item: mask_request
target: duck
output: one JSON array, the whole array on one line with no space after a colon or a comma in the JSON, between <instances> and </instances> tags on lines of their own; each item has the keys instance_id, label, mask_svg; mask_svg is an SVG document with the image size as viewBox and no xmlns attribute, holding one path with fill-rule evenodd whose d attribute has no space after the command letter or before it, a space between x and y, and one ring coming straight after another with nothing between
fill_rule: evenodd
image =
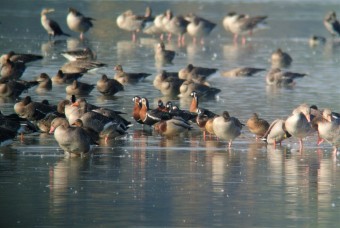
<instances>
[{"instance_id":1,"label":"duck","mask_svg":"<svg viewBox=\"0 0 340 228\"><path fill-rule=\"evenodd\" d=\"M74 80L72 84L66 86L65 89L67 94L70 95L86 95L90 94L93 89L94 89L95 85L77 81L78 80Z\"/></svg>"},{"instance_id":2,"label":"duck","mask_svg":"<svg viewBox=\"0 0 340 228\"><path fill-rule=\"evenodd\" d=\"M218 71L218 69L217 68L213 68L194 66L194 65L190 63L185 67L179 70L178 75L179 78L185 80L198 80L199 82L203 82L210 76Z\"/></svg>"},{"instance_id":3,"label":"duck","mask_svg":"<svg viewBox=\"0 0 340 228\"><path fill-rule=\"evenodd\" d=\"M200 108L201 113L209 117L210 118L217 116L218 115L212 112L207 109L200 107L199 109L198 93L195 91L194 91L189 95L192 97L192 101L190 105L189 111L193 113L198 113Z\"/></svg>"},{"instance_id":4,"label":"duck","mask_svg":"<svg viewBox=\"0 0 340 228\"><path fill-rule=\"evenodd\" d=\"M269 124L267 121L259 117L257 113L253 113L253 114L247 121L246 125L251 133L255 134L256 138L256 140L259 138L263 137L264 135L267 131L270 125Z\"/></svg>"},{"instance_id":5,"label":"duck","mask_svg":"<svg viewBox=\"0 0 340 228\"><path fill-rule=\"evenodd\" d=\"M85 127L82 120L80 119L76 119L72 125L70 126L73 126L78 127L83 129L91 139L91 144L99 144L100 138L99 133L95 131L92 129Z\"/></svg>"},{"instance_id":6,"label":"duck","mask_svg":"<svg viewBox=\"0 0 340 228\"><path fill-rule=\"evenodd\" d=\"M330 32L332 36L340 36L340 24L338 20L337 21L336 13L335 11L331 11L327 13L323 20L323 23L326 29Z\"/></svg>"},{"instance_id":7,"label":"duck","mask_svg":"<svg viewBox=\"0 0 340 228\"><path fill-rule=\"evenodd\" d=\"M72 83L73 81L78 79L83 76L83 73L65 73L61 70L58 70L57 74L51 78L52 82L56 84Z\"/></svg>"},{"instance_id":8,"label":"duck","mask_svg":"<svg viewBox=\"0 0 340 228\"><path fill-rule=\"evenodd\" d=\"M172 64L172 62L175 56L175 51L170 50L166 50L165 48L165 44L163 42L159 42L157 46L155 52L155 59L156 63L161 65Z\"/></svg>"},{"instance_id":9,"label":"duck","mask_svg":"<svg viewBox=\"0 0 340 228\"><path fill-rule=\"evenodd\" d=\"M265 69L263 68L244 67L243 67L237 67L239 68L235 68L228 71L224 71L220 74L224 77L249 77L254 75L258 73L258 72L265 71Z\"/></svg>"},{"instance_id":10,"label":"duck","mask_svg":"<svg viewBox=\"0 0 340 228\"><path fill-rule=\"evenodd\" d=\"M178 106L174 105L173 105L171 101L170 101L166 103L166 107L169 113L173 116L177 116L181 118L186 121L190 121L194 122L198 114L196 113L185 110L180 109Z\"/></svg>"},{"instance_id":11,"label":"duck","mask_svg":"<svg viewBox=\"0 0 340 228\"><path fill-rule=\"evenodd\" d=\"M319 136L322 140L319 141L318 140L318 145L321 145L323 139L330 143L333 147L334 148L333 153L335 153L336 154L338 149L337 149L340 145L340 126L339 121L335 120L330 109L325 109L323 113L323 118L321 118L317 119L316 123Z\"/></svg>"},{"instance_id":12,"label":"duck","mask_svg":"<svg viewBox=\"0 0 340 228\"><path fill-rule=\"evenodd\" d=\"M39 60L43 59L43 56L38 54L19 53L13 51L11 51L6 54L4 54L0 57L0 61L1 65L7 61L8 58L9 60L15 63L21 62L19 63L24 63L24 64Z\"/></svg>"},{"instance_id":13,"label":"duck","mask_svg":"<svg viewBox=\"0 0 340 228\"><path fill-rule=\"evenodd\" d=\"M91 147L91 139L84 129L80 127L70 127L69 123L66 119L58 117L54 119L51 124L51 127L49 133L52 134L53 132L55 138L59 145L64 151L66 156L70 156L74 155L83 157L87 156L90 151Z\"/></svg>"},{"instance_id":14,"label":"duck","mask_svg":"<svg viewBox=\"0 0 340 228\"><path fill-rule=\"evenodd\" d=\"M208 132L210 135L210 136L215 134L214 131L213 126L213 122L216 117L218 117L218 115L213 113L208 110L198 108L197 111L196 123L198 126L203 132L203 137L205 141L206 137L206 133Z\"/></svg>"},{"instance_id":15,"label":"duck","mask_svg":"<svg viewBox=\"0 0 340 228\"><path fill-rule=\"evenodd\" d=\"M15 80L21 78L26 69L26 67L25 63L21 62L14 62L10 59L9 55L2 60L3 62L0 69L0 73L1 79L8 79Z\"/></svg>"},{"instance_id":16,"label":"duck","mask_svg":"<svg viewBox=\"0 0 340 228\"><path fill-rule=\"evenodd\" d=\"M25 91L26 91L34 86L38 85L40 83L36 81L12 80L10 80L1 78L0 81L0 97L18 97Z\"/></svg>"},{"instance_id":17,"label":"duck","mask_svg":"<svg viewBox=\"0 0 340 228\"><path fill-rule=\"evenodd\" d=\"M187 27L189 23L182 15L174 16L171 10L169 8L166 12L167 23L164 24L165 28L168 33L168 41L170 41L173 34L178 36L178 44L183 44L184 46L185 40L185 36L184 36L187 31Z\"/></svg>"},{"instance_id":18,"label":"duck","mask_svg":"<svg viewBox=\"0 0 340 228\"><path fill-rule=\"evenodd\" d=\"M154 125L155 130L159 132L160 134L168 137L172 137L177 136L183 133L184 132L192 129L191 125L180 117L173 117L172 119L166 120L162 120L158 122Z\"/></svg>"},{"instance_id":19,"label":"duck","mask_svg":"<svg viewBox=\"0 0 340 228\"><path fill-rule=\"evenodd\" d=\"M153 20L151 7L147 6L145 11L145 15L143 16L139 16L135 14L132 10L128 10L119 15L116 20L117 26L121 29L130 32L132 32L132 41L135 42L136 40L136 33L140 31L144 28L146 22L152 20Z\"/></svg>"},{"instance_id":20,"label":"duck","mask_svg":"<svg viewBox=\"0 0 340 228\"><path fill-rule=\"evenodd\" d=\"M111 96L121 91L124 91L124 87L118 80L114 79L109 79L107 75L105 74L103 74L101 78L97 81L96 86L97 90L104 95L108 95Z\"/></svg>"},{"instance_id":21,"label":"duck","mask_svg":"<svg viewBox=\"0 0 340 228\"><path fill-rule=\"evenodd\" d=\"M178 73L177 76L173 76L167 72L163 70L160 74L156 75L156 76L153 82L154 87L159 90L165 96L171 97L176 96L180 93L180 87L185 80L181 79L178 78Z\"/></svg>"},{"instance_id":22,"label":"duck","mask_svg":"<svg viewBox=\"0 0 340 228\"><path fill-rule=\"evenodd\" d=\"M232 141L240 135L241 133L242 128L243 124L235 117L231 117L228 111L224 111L222 115L213 119L213 130L216 136L221 139L228 141L228 148L230 149L232 145Z\"/></svg>"},{"instance_id":23,"label":"duck","mask_svg":"<svg viewBox=\"0 0 340 228\"><path fill-rule=\"evenodd\" d=\"M20 140L23 141L24 135L24 133L30 133L37 132L38 130L36 126L32 123L26 119L24 118L19 117L16 113L8 114L10 115L4 115L0 110L0 128L8 130L7 132L15 132L16 135L20 134Z\"/></svg>"},{"instance_id":24,"label":"duck","mask_svg":"<svg viewBox=\"0 0 340 228\"><path fill-rule=\"evenodd\" d=\"M93 24L92 22L94 19L90 17L86 17L81 13L75 9L73 8L69 8L69 11L66 18L67 24L70 30L80 33L80 39L84 39L84 33L88 31L92 26L93 28Z\"/></svg>"},{"instance_id":25,"label":"duck","mask_svg":"<svg viewBox=\"0 0 340 228\"><path fill-rule=\"evenodd\" d=\"M164 39L163 34L164 33L166 32L164 24L165 18L165 13L162 13L155 16L152 21L150 20L145 23L144 22L143 32L144 34L153 35L158 35L160 36L160 40L162 40Z\"/></svg>"},{"instance_id":26,"label":"duck","mask_svg":"<svg viewBox=\"0 0 340 228\"><path fill-rule=\"evenodd\" d=\"M80 98L70 105L73 107L77 107L77 109L69 116L66 115L69 120L70 124L73 124L70 117L80 119L83 121L84 126L90 128L99 133L103 130L105 125L110 122L118 123L122 129L126 130L129 128L130 122L126 120L119 115L121 112L111 110L94 106L90 104L84 98Z\"/></svg>"},{"instance_id":27,"label":"duck","mask_svg":"<svg viewBox=\"0 0 340 228\"><path fill-rule=\"evenodd\" d=\"M89 47L84 47L86 48L73 50L67 51L65 51L61 52L62 57L63 56L70 61L82 60L87 61L91 61L96 59L96 53L92 51Z\"/></svg>"},{"instance_id":28,"label":"duck","mask_svg":"<svg viewBox=\"0 0 340 228\"><path fill-rule=\"evenodd\" d=\"M252 35L252 33L260 29L265 27L267 16L256 16L250 17L249 15L239 14L238 14L234 12L230 12L223 20L223 25L226 30L231 32L234 36L234 40L233 38L234 43L237 43L238 37L238 36L242 35L242 44L246 44L246 36L248 35Z\"/></svg>"},{"instance_id":29,"label":"duck","mask_svg":"<svg viewBox=\"0 0 340 228\"><path fill-rule=\"evenodd\" d=\"M207 37L216 26L216 23L214 23L204 18L198 16L194 14L190 14L186 16L185 15L185 19L190 22L187 26L187 32L189 35L193 37L193 43L197 43L197 39L201 39L200 40L201 45L204 45L204 38Z\"/></svg>"},{"instance_id":30,"label":"duck","mask_svg":"<svg viewBox=\"0 0 340 228\"><path fill-rule=\"evenodd\" d=\"M5 146L11 143L13 139L17 136L17 133L14 131L12 131L6 128L4 128L0 126L0 147Z\"/></svg>"},{"instance_id":31,"label":"duck","mask_svg":"<svg viewBox=\"0 0 340 228\"><path fill-rule=\"evenodd\" d=\"M310 121L310 108L311 107L306 104L302 104L293 110L292 115L291 115L286 119L285 124L285 128L288 133L299 140L299 145L300 151L302 150L303 146L303 138L304 138L310 135L313 131Z\"/></svg>"},{"instance_id":32,"label":"duck","mask_svg":"<svg viewBox=\"0 0 340 228\"><path fill-rule=\"evenodd\" d=\"M139 113L140 118L143 123L144 124L150 126L151 126L158 122L162 120L168 120L172 118L170 114L171 113L161 111L157 108L158 109L152 109L152 111L149 107L149 103L148 99L143 97L142 99L141 97L141 102L142 106Z\"/></svg>"},{"instance_id":33,"label":"duck","mask_svg":"<svg viewBox=\"0 0 340 228\"><path fill-rule=\"evenodd\" d=\"M20 101L16 103L15 102L14 109L15 113L18 114L19 117L24 118L30 121L36 121L44 118L48 113L55 112L57 111L57 107L52 105L47 104L43 102L34 102L30 96L27 96Z\"/></svg>"},{"instance_id":34,"label":"duck","mask_svg":"<svg viewBox=\"0 0 340 228\"><path fill-rule=\"evenodd\" d=\"M83 60L78 60L74 61L71 61L64 64L60 69L65 75L65 73L70 74L81 74L89 72L87 71L98 69L98 68L107 66L107 64L99 62Z\"/></svg>"},{"instance_id":35,"label":"duck","mask_svg":"<svg viewBox=\"0 0 340 228\"><path fill-rule=\"evenodd\" d=\"M271 54L271 60L272 68L282 68L290 66L293 61L292 57L287 53L282 51L282 50L283 49L279 48Z\"/></svg>"},{"instance_id":36,"label":"duck","mask_svg":"<svg viewBox=\"0 0 340 228\"><path fill-rule=\"evenodd\" d=\"M41 119L36 121L36 124L40 131L40 132L47 133L49 132L51 125L52 121L56 118L60 117L65 118L65 115L57 112L49 112L45 117Z\"/></svg>"},{"instance_id":37,"label":"duck","mask_svg":"<svg viewBox=\"0 0 340 228\"><path fill-rule=\"evenodd\" d=\"M295 83L294 79L299 78L301 78L307 75L308 74L302 73L298 73L286 71L282 71L281 69L277 68L273 68L269 70L266 76L266 81L267 85L284 86L291 86L295 85Z\"/></svg>"},{"instance_id":38,"label":"duck","mask_svg":"<svg viewBox=\"0 0 340 228\"><path fill-rule=\"evenodd\" d=\"M207 85L199 83L197 83L193 81L184 81L180 87L180 93L178 96L182 98L189 97L191 96L191 93L195 91L200 97L208 99L215 98L216 95L221 92L221 90L217 88L211 87Z\"/></svg>"},{"instance_id":39,"label":"duck","mask_svg":"<svg viewBox=\"0 0 340 228\"><path fill-rule=\"evenodd\" d=\"M126 84L130 83L131 84L139 82L143 80L147 77L151 75L152 74L146 73L128 73L124 71L122 65L117 65L113 68L116 72L114 76L114 79L118 81L122 84Z\"/></svg>"},{"instance_id":40,"label":"duck","mask_svg":"<svg viewBox=\"0 0 340 228\"><path fill-rule=\"evenodd\" d=\"M47 14L56 11L52 8L44 8L41 12L41 23L43 27L46 31L49 37L49 39L50 41L53 36L53 38L57 36L63 36L70 37L70 35L66 33L64 33L57 22L47 17Z\"/></svg>"},{"instance_id":41,"label":"duck","mask_svg":"<svg viewBox=\"0 0 340 228\"><path fill-rule=\"evenodd\" d=\"M268 144L273 144L275 149L277 144L278 142L281 146L282 141L287 138L289 138L292 136L287 131L285 127L285 120L281 119L275 119L270 125L267 131L263 136L261 139L262 140L266 142Z\"/></svg>"},{"instance_id":42,"label":"duck","mask_svg":"<svg viewBox=\"0 0 340 228\"><path fill-rule=\"evenodd\" d=\"M49 75L45 73L41 73L36 79L36 80L39 84L38 83L37 91L48 91L52 90L52 81L49 76Z\"/></svg>"},{"instance_id":43,"label":"duck","mask_svg":"<svg viewBox=\"0 0 340 228\"><path fill-rule=\"evenodd\" d=\"M137 96L134 96L132 100L134 103L132 115L133 119L137 122L141 124L143 124L143 122L140 116L140 111L142 107L141 101L141 97Z\"/></svg>"},{"instance_id":44,"label":"duck","mask_svg":"<svg viewBox=\"0 0 340 228\"><path fill-rule=\"evenodd\" d=\"M309 39L308 42L309 42L309 46L311 47L315 47L319 45L325 44L327 40L326 39L325 37L321 36L312 35Z\"/></svg>"}]
</instances>

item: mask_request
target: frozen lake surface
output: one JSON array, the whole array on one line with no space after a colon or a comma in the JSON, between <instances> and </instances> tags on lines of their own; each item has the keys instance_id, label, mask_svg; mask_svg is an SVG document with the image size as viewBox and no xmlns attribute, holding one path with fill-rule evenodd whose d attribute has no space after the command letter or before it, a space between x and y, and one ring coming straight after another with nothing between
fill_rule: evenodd
<instances>
[{"instance_id":1,"label":"frozen lake surface","mask_svg":"<svg viewBox=\"0 0 340 228\"><path fill-rule=\"evenodd\" d=\"M333 154L330 144L316 145L316 134L306 138L304 150L300 151L297 139L293 138L284 141L282 146L275 149L259 141L245 127L241 136L234 141L232 149L228 151L226 142L208 138L205 142L198 128L181 137L167 139L134 122L125 138L94 147L90 158L65 158L53 135L39 134L26 135L23 143L17 139L9 146L0 148L0 199L1 227L53 227L57 226L108 227L280 227L335 227L339 222L340 198L340 178L339 159ZM130 119L133 105L131 99L136 95L148 97L154 107L159 97L166 101L170 99L184 109L188 109L190 100L163 97L153 86L152 82L158 71L154 61L154 47L158 38L140 34L136 43L131 41L131 34L118 29L115 22L118 15L128 9L142 14L147 5L151 6L155 15L163 12L170 7L176 15L194 12L218 24L204 45L193 44L188 36L185 45L179 47L175 41L165 43L168 48L177 52L173 65L163 67L168 71L177 71L190 63L199 66L219 68L218 72L209 79L210 84L223 90L215 100L202 101L200 105L217 113L227 110L244 122L255 112L270 122L278 118L286 118L296 106L302 103L314 104L321 108L329 108L340 112L339 70L340 66L339 38L333 41L321 22L327 11L340 9L338 1L173 1L36 1L3 0L0 9L0 53L11 51L42 54L45 59L29 64L22 78L29 81L44 71L52 77L67 60L59 52L78 47L91 47L97 54L99 60L109 66L83 76L82 81L95 84L103 72L112 77L114 73L113 66L121 63L126 71L152 73L151 77L138 84L125 86L125 90L110 98L104 97L95 89L86 98L90 103L126 112L125 118ZM269 55L280 47L295 59L289 71L309 73L291 88L279 88L267 86L265 82L265 71L249 78L225 78L220 75L222 71L242 66L270 68ZM223 29L222 18L231 11L255 15L268 15L269 29L257 33L244 44L235 45L230 34ZM67 28L66 21L67 8L72 6L88 16L95 18L93 29L88 32L84 42L79 41L78 35ZM53 7L56 11L49 16L59 22L64 31L71 34L71 38L59 38L52 43L40 23L40 10L45 7ZM47 99L54 104L66 97L64 85L53 85L52 91L38 94L33 88L20 97L29 95L35 100ZM0 98L0 111L11 114L16 100ZM326 44L311 48L307 43L312 34L327 37Z\"/></svg>"}]
</instances>

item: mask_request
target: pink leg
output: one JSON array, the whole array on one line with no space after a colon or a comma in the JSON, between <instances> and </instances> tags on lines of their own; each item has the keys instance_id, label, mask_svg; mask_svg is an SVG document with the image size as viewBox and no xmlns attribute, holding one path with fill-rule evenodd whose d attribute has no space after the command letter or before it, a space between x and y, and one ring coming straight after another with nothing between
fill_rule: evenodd
<instances>
[{"instance_id":1,"label":"pink leg","mask_svg":"<svg viewBox=\"0 0 340 228\"><path fill-rule=\"evenodd\" d=\"M231 139L228 144L228 147L230 150L232 143Z\"/></svg>"},{"instance_id":2,"label":"pink leg","mask_svg":"<svg viewBox=\"0 0 340 228\"><path fill-rule=\"evenodd\" d=\"M203 45L205 44L204 39L205 38L201 38L200 42L202 46Z\"/></svg>"},{"instance_id":3,"label":"pink leg","mask_svg":"<svg viewBox=\"0 0 340 228\"><path fill-rule=\"evenodd\" d=\"M234 39L233 40L235 44L237 44L238 36L237 34L234 34Z\"/></svg>"},{"instance_id":4,"label":"pink leg","mask_svg":"<svg viewBox=\"0 0 340 228\"><path fill-rule=\"evenodd\" d=\"M180 36L181 40L181 44L184 45L185 45L185 36L183 35Z\"/></svg>"},{"instance_id":5,"label":"pink leg","mask_svg":"<svg viewBox=\"0 0 340 228\"><path fill-rule=\"evenodd\" d=\"M160 40L163 41L164 37L164 36L163 32L160 36Z\"/></svg>"},{"instance_id":6,"label":"pink leg","mask_svg":"<svg viewBox=\"0 0 340 228\"><path fill-rule=\"evenodd\" d=\"M242 44L245 45L246 43L246 39L243 35L242 40Z\"/></svg>"},{"instance_id":7,"label":"pink leg","mask_svg":"<svg viewBox=\"0 0 340 228\"><path fill-rule=\"evenodd\" d=\"M132 41L135 42L136 42L136 33L134 31L132 34Z\"/></svg>"},{"instance_id":8,"label":"pink leg","mask_svg":"<svg viewBox=\"0 0 340 228\"><path fill-rule=\"evenodd\" d=\"M84 33L82 31L80 34L80 39L83 40L84 38Z\"/></svg>"},{"instance_id":9,"label":"pink leg","mask_svg":"<svg viewBox=\"0 0 340 228\"><path fill-rule=\"evenodd\" d=\"M303 140L301 139L299 139L299 149L302 150L303 148Z\"/></svg>"}]
</instances>

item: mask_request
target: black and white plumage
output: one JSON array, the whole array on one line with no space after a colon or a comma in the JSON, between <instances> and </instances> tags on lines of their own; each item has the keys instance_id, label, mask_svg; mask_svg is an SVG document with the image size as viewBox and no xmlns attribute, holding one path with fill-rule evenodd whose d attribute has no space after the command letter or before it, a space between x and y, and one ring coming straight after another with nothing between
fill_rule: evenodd
<instances>
[{"instance_id":1,"label":"black and white plumage","mask_svg":"<svg viewBox=\"0 0 340 228\"><path fill-rule=\"evenodd\" d=\"M41 23L43 27L47 32L49 36L49 38L57 36L67 36L69 37L70 35L66 33L64 33L57 22L51 19L47 18L47 14L51 12L54 12L54 9L48 8L46 8L41 11Z\"/></svg>"},{"instance_id":2,"label":"black and white plumage","mask_svg":"<svg viewBox=\"0 0 340 228\"><path fill-rule=\"evenodd\" d=\"M323 21L324 25L328 31L333 35L331 36L340 36L340 24L336 17L336 13L333 11L329 12L329 14L328 12Z\"/></svg>"},{"instance_id":3,"label":"black and white plumage","mask_svg":"<svg viewBox=\"0 0 340 228\"><path fill-rule=\"evenodd\" d=\"M146 97L141 99L142 106L140 110L140 119L142 120L143 124L149 125L149 126L153 125L158 122L162 120L168 120L172 118L170 113L162 111L158 109L152 109L152 111L149 107L149 103Z\"/></svg>"}]
</instances>

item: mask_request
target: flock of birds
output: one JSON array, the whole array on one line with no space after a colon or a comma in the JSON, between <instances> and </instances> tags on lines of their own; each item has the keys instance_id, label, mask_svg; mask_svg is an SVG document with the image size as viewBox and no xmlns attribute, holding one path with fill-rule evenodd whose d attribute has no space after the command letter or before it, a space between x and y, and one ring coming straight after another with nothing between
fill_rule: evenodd
<instances>
[{"instance_id":1,"label":"flock of birds","mask_svg":"<svg viewBox=\"0 0 340 228\"><path fill-rule=\"evenodd\" d=\"M95 87L102 94L111 96L125 89L123 85L138 83L152 74L146 73L126 73L121 65L115 66L116 75L111 79L104 73L95 85L78 81L84 74L93 69L107 65L96 60L96 54L89 48L67 51L60 53L70 61L60 68L54 77L50 78L46 73L41 73L35 80L27 81L20 79L25 71L27 63L43 59L41 55L15 53L11 51L1 56L0 97L19 97L22 92L36 86L38 90L51 90L53 84L65 84L65 92L72 98L59 101L57 105L52 105L46 100L38 102L27 96L14 105L15 113L8 115L0 114L0 142L15 138L19 134L22 139L24 133L34 131L53 133L57 142L67 155L87 156L92 144L106 143L110 140L126 135L132 123L123 117L120 111L99 107L89 103L81 96L89 94ZM132 112L133 119L142 126L152 126L156 132L167 137L177 137L196 126L203 132L203 139L208 134L227 141L230 148L234 139L240 135L244 125L259 139L275 146L290 136L297 138L302 150L304 138L316 132L318 136L318 144L325 140L332 144L335 152L340 145L340 115L328 109L320 110L314 105L303 104L294 109L291 116L284 119L277 119L270 124L255 113L245 124L225 111L219 115L199 106L199 99L212 99L222 90L210 86L208 78L219 69L196 66L189 64L178 72L167 72L163 70L154 78L153 86L166 96L188 97L192 100L188 110L181 109L170 101L165 104L160 99L156 108L151 110L147 97L133 97L134 106ZM135 15L131 9L118 16L116 21L119 28L132 33L132 40L136 40L137 32L158 36L160 40L155 50L155 62L161 66L171 64L176 55L174 51L165 49L164 34L168 34L168 41L173 36L178 36L178 44L185 43L185 34L192 36L194 44L199 40L201 44L217 24L194 14L174 16L171 9L154 17L150 7L146 7L145 15ZM242 35L242 43L246 43L246 38L265 25L267 16L250 16L231 12L223 20L223 27L234 35L234 42L238 42L238 37ZM286 71L281 69L289 66L293 60L289 54L277 49L271 56L272 67L267 74L266 81L267 85L284 86L291 86L295 84L294 79L303 77L307 74ZM94 19L85 16L74 8L70 8L66 19L69 29L80 34L80 39L84 39L84 34L92 27ZM55 10L47 8L41 11L41 23L51 39L57 36L71 36L62 30L57 22L46 16ZM235 77L250 76L264 70L260 68L243 67L220 73L225 77ZM324 26L334 36L340 36L340 25L336 18L335 12L329 12L324 19ZM310 43L324 42L324 38L313 36Z\"/></svg>"}]
</instances>

